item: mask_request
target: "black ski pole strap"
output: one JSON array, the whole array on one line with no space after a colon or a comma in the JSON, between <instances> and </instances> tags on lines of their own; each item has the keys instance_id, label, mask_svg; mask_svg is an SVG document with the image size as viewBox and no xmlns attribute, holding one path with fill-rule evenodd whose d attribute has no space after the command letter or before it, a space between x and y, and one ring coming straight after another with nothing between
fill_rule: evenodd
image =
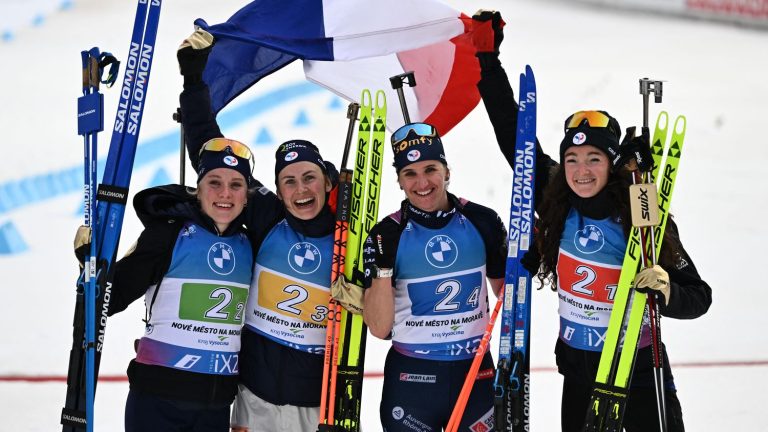
<instances>
[{"instance_id":1,"label":"black ski pole strap","mask_svg":"<svg viewBox=\"0 0 768 432\"><path fill-rule=\"evenodd\" d=\"M98 48L94 47L86 51L81 51L82 64L83 70L83 92L98 91L100 83L105 85L109 88L114 84L117 78L119 69L120 61L109 52L100 52ZM105 70L107 70L107 75L104 77Z\"/></svg>"},{"instance_id":2,"label":"black ski pole strap","mask_svg":"<svg viewBox=\"0 0 768 432\"><path fill-rule=\"evenodd\" d=\"M117 186L104 184L99 184L97 194L97 200L106 202L110 202L125 205L127 204L128 188L125 188Z\"/></svg>"},{"instance_id":3,"label":"black ski pole strap","mask_svg":"<svg viewBox=\"0 0 768 432\"><path fill-rule=\"evenodd\" d=\"M120 61L109 52L103 52L99 57L98 67L99 71L100 82L109 88L114 84L117 78L120 64ZM104 71L107 66L110 66L106 78L104 78Z\"/></svg>"}]
</instances>

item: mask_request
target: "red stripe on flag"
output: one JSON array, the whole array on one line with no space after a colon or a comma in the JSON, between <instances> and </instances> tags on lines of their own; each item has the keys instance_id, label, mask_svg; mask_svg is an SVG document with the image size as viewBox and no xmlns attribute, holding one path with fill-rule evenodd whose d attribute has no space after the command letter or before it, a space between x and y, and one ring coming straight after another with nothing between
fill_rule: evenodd
<instances>
[{"instance_id":1,"label":"red stripe on flag","mask_svg":"<svg viewBox=\"0 0 768 432\"><path fill-rule=\"evenodd\" d=\"M419 113L426 123L433 124L441 135L445 135L468 114L473 110L480 100L477 84L480 78L480 70L470 32L472 19L462 14L461 18L466 32L448 41L398 53L397 57L405 71L414 71L417 84L414 89L418 102Z\"/></svg>"}]
</instances>

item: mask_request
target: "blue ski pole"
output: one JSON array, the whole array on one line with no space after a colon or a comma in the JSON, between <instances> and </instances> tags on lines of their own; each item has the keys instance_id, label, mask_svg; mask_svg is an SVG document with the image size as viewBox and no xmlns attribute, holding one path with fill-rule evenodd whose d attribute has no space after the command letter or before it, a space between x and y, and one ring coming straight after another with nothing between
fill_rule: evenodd
<instances>
[{"instance_id":1,"label":"blue ski pole","mask_svg":"<svg viewBox=\"0 0 768 432\"><path fill-rule=\"evenodd\" d=\"M92 431L92 420L86 420L86 406L93 407L86 400L89 393L86 381L92 376L94 390L106 328L111 290L112 264L115 260L123 218L141 121L146 98L162 0L138 0L137 8L120 96L102 181L96 190L91 191L96 197L91 223L93 236L98 242L92 241L93 249L88 276L96 286L92 293L93 303L90 309L98 311L99 315L93 322L95 339L90 347L86 341L84 325L85 319L84 276L78 283L78 287L73 334L73 342L68 373L66 398L61 417L64 432L73 432L86 428ZM93 348L93 366L86 366L87 350ZM94 114L98 111L94 107L81 111L83 117ZM110 70L110 78L116 77L116 67ZM94 371L86 376L86 369ZM95 97L87 95L86 100Z\"/></svg>"},{"instance_id":2,"label":"blue ski pole","mask_svg":"<svg viewBox=\"0 0 768 432\"><path fill-rule=\"evenodd\" d=\"M105 83L109 87L114 83L120 63L109 53L100 53L97 47L81 53L83 75L83 95L78 100L78 134L83 136L84 142L84 226L92 233L97 177L97 134L103 130L103 96L99 91L99 83ZM82 281L84 294L85 312L86 386L86 427L89 432L93 427L93 405L95 390L95 304L96 282L96 259L95 237L91 236L90 249L85 255ZM102 75L107 65L111 65L108 76L102 80Z\"/></svg>"}]
</instances>

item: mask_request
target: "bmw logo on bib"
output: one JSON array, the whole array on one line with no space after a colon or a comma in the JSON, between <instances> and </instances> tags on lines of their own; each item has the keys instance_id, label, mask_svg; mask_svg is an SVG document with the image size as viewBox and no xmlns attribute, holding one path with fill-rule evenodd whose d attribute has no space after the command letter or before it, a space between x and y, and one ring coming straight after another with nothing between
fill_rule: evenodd
<instances>
[{"instance_id":1,"label":"bmw logo on bib","mask_svg":"<svg viewBox=\"0 0 768 432\"><path fill-rule=\"evenodd\" d=\"M291 268L298 273L303 274L309 274L315 272L320 267L321 261L321 254L318 248L314 244L306 242L300 242L292 246L289 252L288 261Z\"/></svg>"},{"instance_id":2,"label":"bmw logo on bib","mask_svg":"<svg viewBox=\"0 0 768 432\"><path fill-rule=\"evenodd\" d=\"M585 254L590 254L595 253L602 249L606 238L600 228L594 225L586 225L583 229L576 232L574 239L574 245L576 249Z\"/></svg>"},{"instance_id":3,"label":"bmw logo on bib","mask_svg":"<svg viewBox=\"0 0 768 432\"><path fill-rule=\"evenodd\" d=\"M225 243L221 242L218 242L211 246L208 252L208 264L212 271L221 275L227 275L233 272L235 268L235 255L232 247Z\"/></svg>"},{"instance_id":4,"label":"bmw logo on bib","mask_svg":"<svg viewBox=\"0 0 768 432\"><path fill-rule=\"evenodd\" d=\"M454 263L458 256L458 250L454 241L449 237L445 235L438 235L431 238L427 243L425 250L425 254L428 262L433 266L437 268L444 268L448 267Z\"/></svg>"}]
</instances>

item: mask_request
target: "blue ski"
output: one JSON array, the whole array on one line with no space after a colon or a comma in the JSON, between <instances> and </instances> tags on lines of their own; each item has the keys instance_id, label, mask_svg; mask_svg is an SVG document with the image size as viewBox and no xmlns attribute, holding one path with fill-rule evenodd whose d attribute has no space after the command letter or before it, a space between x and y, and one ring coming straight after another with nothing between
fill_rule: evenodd
<instances>
[{"instance_id":1,"label":"blue ski","mask_svg":"<svg viewBox=\"0 0 768 432\"><path fill-rule=\"evenodd\" d=\"M64 432L73 432L77 430L93 430L93 402L101 352L103 347L111 287L112 267L116 256L145 101L153 56L162 0L138 0L137 9L118 107L103 177L97 193L92 236L92 255L86 268L90 273L82 275L77 285L77 297L73 327L73 343L70 354L65 405L62 410L61 421ZM95 291L90 298L85 298L85 284L95 278ZM86 326L84 316L90 313L94 314ZM87 330L92 324L96 327Z\"/></svg>"},{"instance_id":2,"label":"blue ski","mask_svg":"<svg viewBox=\"0 0 768 432\"><path fill-rule=\"evenodd\" d=\"M498 365L494 385L495 427L496 431L528 431L530 427L530 365L529 344L531 288L531 275L519 261L532 245L533 241L536 152L536 87L534 75L529 65L524 73L520 75L520 96L515 147L515 157L508 240L508 252L506 264L504 297Z\"/></svg>"}]
</instances>

